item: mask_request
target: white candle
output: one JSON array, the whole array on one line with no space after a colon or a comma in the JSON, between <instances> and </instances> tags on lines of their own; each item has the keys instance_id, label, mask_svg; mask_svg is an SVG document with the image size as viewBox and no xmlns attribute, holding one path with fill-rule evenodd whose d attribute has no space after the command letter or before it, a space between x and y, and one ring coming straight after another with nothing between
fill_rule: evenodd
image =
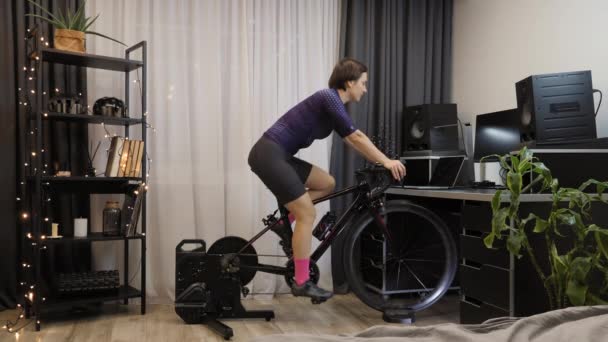
<instances>
[{"instance_id":1,"label":"white candle","mask_svg":"<svg viewBox=\"0 0 608 342\"><path fill-rule=\"evenodd\" d=\"M86 237L87 235L87 218L75 218L74 221L74 237Z\"/></svg>"},{"instance_id":2,"label":"white candle","mask_svg":"<svg viewBox=\"0 0 608 342\"><path fill-rule=\"evenodd\" d=\"M53 237L57 237L59 235L58 232L58 228L59 224L57 223L52 223L52 232L51 236Z\"/></svg>"}]
</instances>

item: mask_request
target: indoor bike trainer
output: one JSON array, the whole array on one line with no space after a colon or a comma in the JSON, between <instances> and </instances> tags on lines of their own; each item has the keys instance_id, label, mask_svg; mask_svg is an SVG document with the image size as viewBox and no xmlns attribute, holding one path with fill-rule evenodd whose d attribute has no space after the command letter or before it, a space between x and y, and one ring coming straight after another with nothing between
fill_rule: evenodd
<instances>
[{"instance_id":1,"label":"indoor bike trainer","mask_svg":"<svg viewBox=\"0 0 608 342\"><path fill-rule=\"evenodd\" d=\"M403 200L385 200L384 192L392 184L392 178L386 169L377 166L357 171L358 184L315 200L314 204L348 194L354 194L352 203L338 219L331 211L321 219L313 231L313 235L322 242L310 256L310 279L316 283L319 279L319 271L316 263L339 235L345 231L344 266L350 288L366 305L383 312L383 320L390 322L413 323L415 312L425 309L440 299L450 286L457 268L456 246L446 225L430 210ZM250 294L246 286L254 277L257 271L285 276L286 283L291 287L294 281L293 251L291 246L292 230L286 209L279 209L262 220L265 228L248 241L237 236L228 236L218 240L207 250L204 240L183 240L176 246L176 284L175 311L188 324L205 324L228 340L233 336L233 329L217 320L229 318L263 318L268 321L275 317L274 311L247 311L241 303L241 297ZM284 267L259 263L253 243L270 229L279 236L284 255L288 260ZM434 243L421 248L411 243L429 238ZM321 304L321 299L311 298L312 304ZM411 290L412 284L419 284L418 289ZM192 249L185 249L184 245L194 245ZM426 237L420 238L420 232L424 232ZM369 279L369 275L374 275L374 279Z\"/></svg>"}]
</instances>

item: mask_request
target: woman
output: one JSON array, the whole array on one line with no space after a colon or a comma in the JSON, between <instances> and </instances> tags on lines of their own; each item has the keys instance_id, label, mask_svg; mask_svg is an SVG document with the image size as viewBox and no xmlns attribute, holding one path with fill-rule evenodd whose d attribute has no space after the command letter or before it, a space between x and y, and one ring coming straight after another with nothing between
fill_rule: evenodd
<instances>
[{"instance_id":1,"label":"woman","mask_svg":"<svg viewBox=\"0 0 608 342\"><path fill-rule=\"evenodd\" d=\"M295 281L291 291L296 296L305 296L325 300L331 297L332 293L320 288L309 279L309 260L313 225L316 214L313 201L332 192L335 185L335 179L325 171L294 156L300 149L310 146L314 140L327 138L334 129L346 143L371 162L380 163L390 171L395 179L399 180L405 176L405 167L400 161L387 158L382 152L378 150L366 135L355 128L344 104L352 101L358 102L367 91L367 67L356 59L346 58L337 63L329 80L329 89L320 90L293 107L265 132L250 151L248 162L252 170L263 182L277 198L280 204L285 206L295 217L296 222L292 242L295 271Z\"/></svg>"}]
</instances>

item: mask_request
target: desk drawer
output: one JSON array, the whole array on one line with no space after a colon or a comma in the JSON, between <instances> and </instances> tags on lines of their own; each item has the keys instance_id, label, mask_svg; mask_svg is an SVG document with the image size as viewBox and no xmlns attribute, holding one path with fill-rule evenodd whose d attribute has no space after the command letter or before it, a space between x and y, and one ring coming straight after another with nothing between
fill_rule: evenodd
<instances>
[{"instance_id":1,"label":"desk drawer","mask_svg":"<svg viewBox=\"0 0 608 342\"><path fill-rule=\"evenodd\" d=\"M501 309L486 303L480 302L471 298L465 296L460 302L460 324L478 324L483 322L489 319L493 318L510 316L509 311Z\"/></svg>"},{"instance_id":2,"label":"desk drawer","mask_svg":"<svg viewBox=\"0 0 608 342\"><path fill-rule=\"evenodd\" d=\"M483 232L491 232L492 213L491 204L488 202L466 201L463 206L462 213L462 222L465 229L471 229Z\"/></svg>"},{"instance_id":3,"label":"desk drawer","mask_svg":"<svg viewBox=\"0 0 608 342\"><path fill-rule=\"evenodd\" d=\"M504 246L505 242L505 239L501 240L495 240L493 249L489 249L484 245L483 238L488 234L484 234L480 236L475 236L464 234L460 236L460 249L461 257L466 260L470 260L480 264L484 264L502 268L509 269L509 253Z\"/></svg>"},{"instance_id":4,"label":"desk drawer","mask_svg":"<svg viewBox=\"0 0 608 342\"><path fill-rule=\"evenodd\" d=\"M461 290L463 294L477 299L483 302L491 304L499 307L508 310L509 306L509 271L486 265L480 265L479 268L463 264L460 267L460 280Z\"/></svg>"}]
</instances>

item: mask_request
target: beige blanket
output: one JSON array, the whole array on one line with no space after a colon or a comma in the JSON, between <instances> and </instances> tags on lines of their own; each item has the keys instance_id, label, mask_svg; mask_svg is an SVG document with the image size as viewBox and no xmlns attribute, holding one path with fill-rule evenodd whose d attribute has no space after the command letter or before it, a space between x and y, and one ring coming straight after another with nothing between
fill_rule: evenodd
<instances>
[{"instance_id":1,"label":"beige blanket","mask_svg":"<svg viewBox=\"0 0 608 342\"><path fill-rule=\"evenodd\" d=\"M260 336L249 341L254 342L282 342L286 341L293 342L311 341L316 342L361 341L369 342L374 341L441 342L458 342L462 341L475 342L479 341L504 342L521 342L525 341L544 342L558 342L562 341L583 342L608 342L608 305L604 306L574 307L545 313L524 318L495 318L478 325L463 325L451 323L423 327L409 326L375 326L354 335L322 335L288 334Z\"/></svg>"}]
</instances>

